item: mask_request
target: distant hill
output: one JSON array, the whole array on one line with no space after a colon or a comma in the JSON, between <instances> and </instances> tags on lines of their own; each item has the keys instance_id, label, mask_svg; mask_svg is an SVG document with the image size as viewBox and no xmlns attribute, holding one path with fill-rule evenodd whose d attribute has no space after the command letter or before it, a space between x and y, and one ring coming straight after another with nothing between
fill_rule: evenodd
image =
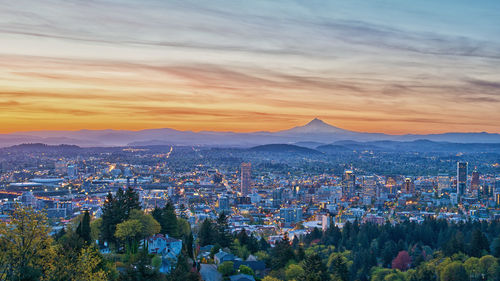
<instances>
[{"instance_id":1,"label":"distant hill","mask_svg":"<svg viewBox=\"0 0 500 281\"><path fill-rule=\"evenodd\" d=\"M335 142L354 140L361 142L392 141L409 142L419 140L427 140L437 142L464 143L500 143L500 134L492 133L452 133L421 135L390 135L379 133L368 133L351 131L331 125L316 118L307 124L289 129L276 132L269 132L263 131L247 133L202 131L198 132L177 130L168 128L150 129L137 131L121 130L90 130L68 131L40 131L22 132L7 134L0 134L0 147L5 147L23 143L43 143L52 145L65 144L71 144L83 147L135 146L156 145L202 145L250 147L272 143L293 144L299 144L304 147L313 148L326 144L344 145ZM384 147L383 142L375 145ZM352 142L349 148L354 148Z\"/></svg>"},{"instance_id":2,"label":"distant hill","mask_svg":"<svg viewBox=\"0 0 500 281\"><path fill-rule=\"evenodd\" d=\"M285 144L268 144L266 145L262 145L250 148L249 150L252 151L257 152L278 153L293 153L298 154L296 153L303 154L321 154L321 152L320 151L308 148L295 145Z\"/></svg>"},{"instance_id":3,"label":"distant hill","mask_svg":"<svg viewBox=\"0 0 500 281\"><path fill-rule=\"evenodd\" d=\"M437 142L426 140L417 140L413 141L377 141L367 142L345 141L339 141L332 144L317 147L317 150L327 153L335 153L347 151L362 151L366 150L371 151L402 151L409 152L407 151L422 152L487 152L500 153L500 143L461 143Z\"/></svg>"},{"instance_id":4,"label":"distant hill","mask_svg":"<svg viewBox=\"0 0 500 281\"><path fill-rule=\"evenodd\" d=\"M62 152L81 150L82 148L78 146L74 145L49 145L41 143L29 143L25 144L15 145L10 147L4 148L7 150L16 151L37 152L55 151Z\"/></svg>"},{"instance_id":5,"label":"distant hill","mask_svg":"<svg viewBox=\"0 0 500 281\"><path fill-rule=\"evenodd\" d=\"M326 145L325 143L319 142L308 141L310 142L303 141L305 142L300 142L292 143L295 145L309 148L314 149L322 145Z\"/></svg>"}]
</instances>

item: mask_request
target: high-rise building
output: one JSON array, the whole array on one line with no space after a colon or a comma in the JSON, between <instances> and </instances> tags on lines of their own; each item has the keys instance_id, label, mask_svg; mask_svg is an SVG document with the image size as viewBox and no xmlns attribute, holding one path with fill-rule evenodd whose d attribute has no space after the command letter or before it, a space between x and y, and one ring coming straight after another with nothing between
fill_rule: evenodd
<instances>
[{"instance_id":1,"label":"high-rise building","mask_svg":"<svg viewBox=\"0 0 500 281\"><path fill-rule=\"evenodd\" d=\"M302 213L302 209L300 208L281 208L280 211L280 217L285 225L288 225L292 223L300 222L302 219L303 214Z\"/></svg>"},{"instance_id":2,"label":"high-rise building","mask_svg":"<svg viewBox=\"0 0 500 281\"><path fill-rule=\"evenodd\" d=\"M283 201L283 188L277 188L272 191L272 199L273 199L272 203L272 207L278 208L279 207L280 207Z\"/></svg>"},{"instance_id":3,"label":"high-rise building","mask_svg":"<svg viewBox=\"0 0 500 281\"><path fill-rule=\"evenodd\" d=\"M471 180L470 185L471 193L474 194L478 195L479 193L479 188L480 184L479 173L477 170L474 170L471 175Z\"/></svg>"},{"instance_id":4,"label":"high-rise building","mask_svg":"<svg viewBox=\"0 0 500 281\"><path fill-rule=\"evenodd\" d=\"M412 194L412 196L415 192L415 187L413 182L411 178L406 178L404 182L403 183L402 188L402 192L408 194Z\"/></svg>"},{"instance_id":5,"label":"high-rise building","mask_svg":"<svg viewBox=\"0 0 500 281\"><path fill-rule=\"evenodd\" d=\"M457 162L457 179L456 177L457 185L457 195L459 200L464 194L467 189L467 183L468 167L468 163L466 162Z\"/></svg>"},{"instance_id":6,"label":"high-rise building","mask_svg":"<svg viewBox=\"0 0 500 281\"><path fill-rule=\"evenodd\" d=\"M70 179L73 179L77 177L77 166L75 165L68 165L67 168L67 174Z\"/></svg>"},{"instance_id":7,"label":"high-rise building","mask_svg":"<svg viewBox=\"0 0 500 281\"><path fill-rule=\"evenodd\" d=\"M342 193L343 197L347 199L351 198L355 196L355 177L356 179L354 172L351 170L346 170L343 175L342 178Z\"/></svg>"},{"instance_id":8,"label":"high-rise building","mask_svg":"<svg viewBox=\"0 0 500 281\"><path fill-rule=\"evenodd\" d=\"M229 202L229 198L225 196L220 196L218 202L219 208L219 212L224 212L230 210Z\"/></svg>"},{"instance_id":9,"label":"high-rise building","mask_svg":"<svg viewBox=\"0 0 500 281\"><path fill-rule=\"evenodd\" d=\"M251 163L242 163L241 166L241 192L243 196L245 196L251 193Z\"/></svg>"},{"instance_id":10,"label":"high-rise building","mask_svg":"<svg viewBox=\"0 0 500 281\"><path fill-rule=\"evenodd\" d=\"M450 188L450 178L448 174L438 174L438 184L437 182L438 190L438 194L440 197L443 193L443 190L446 189Z\"/></svg>"},{"instance_id":11,"label":"high-rise building","mask_svg":"<svg viewBox=\"0 0 500 281\"><path fill-rule=\"evenodd\" d=\"M364 176L363 179L363 195L365 196L369 196L373 198L377 196L377 180L375 176Z\"/></svg>"},{"instance_id":12,"label":"high-rise building","mask_svg":"<svg viewBox=\"0 0 500 281\"><path fill-rule=\"evenodd\" d=\"M54 167L55 165L55 172L58 174L62 174L66 173L67 167L67 163L61 160L60 161L56 161Z\"/></svg>"}]
</instances>

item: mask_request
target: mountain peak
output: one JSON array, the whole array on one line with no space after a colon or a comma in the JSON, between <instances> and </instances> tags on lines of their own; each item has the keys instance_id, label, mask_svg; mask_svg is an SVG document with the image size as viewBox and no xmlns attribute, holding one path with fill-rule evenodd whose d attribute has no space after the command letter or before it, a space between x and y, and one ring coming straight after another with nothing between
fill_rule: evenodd
<instances>
[{"instance_id":1,"label":"mountain peak","mask_svg":"<svg viewBox=\"0 0 500 281\"><path fill-rule=\"evenodd\" d=\"M310 121L310 122L305 125L306 126L311 126L324 125L331 126L329 125L322 120L318 118L314 118L314 119Z\"/></svg>"},{"instance_id":2,"label":"mountain peak","mask_svg":"<svg viewBox=\"0 0 500 281\"><path fill-rule=\"evenodd\" d=\"M301 126L298 126L288 130L282 131L280 132L285 133L289 133L310 134L325 134L334 133L349 132L345 130L331 125L318 118L315 118L305 125Z\"/></svg>"}]
</instances>

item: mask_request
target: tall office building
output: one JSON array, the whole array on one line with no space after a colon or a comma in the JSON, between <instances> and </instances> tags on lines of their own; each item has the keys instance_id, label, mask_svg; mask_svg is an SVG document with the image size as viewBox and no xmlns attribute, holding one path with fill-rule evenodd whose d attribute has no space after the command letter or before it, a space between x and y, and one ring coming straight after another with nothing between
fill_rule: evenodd
<instances>
[{"instance_id":1,"label":"tall office building","mask_svg":"<svg viewBox=\"0 0 500 281\"><path fill-rule=\"evenodd\" d=\"M456 180L457 184L457 195L459 199L462 197L467 189L467 183L468 167L468 163L466 162L457 162L457 176Z\"/></svg>"},{"instance_id":2,"label":"tall office building","mask_svg":"<svg viewBox=\"0 0 500 281\"><path fill-rule=\"evenodd\" d=\"M438 194L440 197L443 193L443 190L446 189L450 188L450 178L448 174L438 174L438 180L437 184Z\"/></svg>"},{"instance_id":3,"label":"tall office building","mask_svg":"<svg viewBox=\"0 0 500 281\"><path fill-rule=\"evenodd\" d=\"M301 208L281 208L280 211L280 217L285 225L290 225L290 224L302 221L303 212Z\"/></svg>"},{"instance_id":4,"label":"tall office building","mask_svg":"<svg viewBox=\"0 0 500 281\"><path fill-rule=\"evenodd\" d=\"M352 170L346 170L343 175L342 178L342 191L343 197L347 199L351 198L355 196L355 175Z\"/></svg>"},{"instance_id":5,"label":"tall office building","mask_svg":"<svg viewBox=\"0 0 500 281\"><path fill-rule=\"evenodd\" d=\"M471 180L470 185L471 193L477 195L479 195L479 188L480 184L479 173L477 170L474 170L471 175Z\"/></svg>"},{"instance_id":6,"label":"tall office building","mask_svg":"<svg viewBox=\"0 0 500 281\"><path fill-rule=\"evenodd\" d=\"M251 193L251 163L242 163L241 166L241 192L243 196L245 196Z\"/></svg>"},{"instance_id":7,"label":"tall office building","mask_svg":"<svg viewBox=\"0 0 500 281\"><path fill-rule=\"evenodd\" d=\"M272 191L272 199L273 199L272 203L272 207L278 208L279 207L280 207L283 201L283 188L277 188Z\"/></svg>"},{"instance_id":8,"label":"tall office building","mask_svg":"<svg viewBox=\"0 0 500 281\"><path fill-rule=\"evenodd\" d=\"M412 194L412 196L415 192L415 189L414 184L411 178L406 178L404 182L403 183L402 188L402 192L408 194Z\"/></svg>"},{"instance_id":9,"label":"tall office building","mask_svg":"<svg viewBox=\"0 0 500 281\"><path fill-rule=\"evenodd\" d=\"M229 199L228 197L224 196L220 196L218 202L219 208L219 212L226 212L230 210Z\"/></svg>"},{"instance_id":10,"label":"tall office building","mask_svg":"<svg viewBox=\"0 0 500 281\"><path fill-rule=\"evenodd\" d=\"M75 179L77 176L77 166L75 165L68 165L67 168L67 174L70 179Z\"/></svg>"}]
</instances>

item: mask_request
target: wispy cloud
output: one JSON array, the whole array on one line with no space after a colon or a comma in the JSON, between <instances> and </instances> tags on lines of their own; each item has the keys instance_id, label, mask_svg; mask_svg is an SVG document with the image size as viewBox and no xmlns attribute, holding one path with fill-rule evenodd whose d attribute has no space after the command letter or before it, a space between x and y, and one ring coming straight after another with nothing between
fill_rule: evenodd
<instances>
[{"instance_id":1,"label":"wispy cloud","mask_svg":"<svg viewBox=\"0 0 500 281\"><path fill-rule=\"evenodd\" d=\"M295 125L315 116L322 116L332 123L348 129L393 132L433 132L450 130L473 130L478 127L497 132L500 127L500 87L498 76L500 60L499 2L489 1L474 3L462 0L425 1L417 3L394 1L301 1L287 0L265 1L201 1L111 0L77 1L50 0L44 1L18 0L4 3L0 8L0 116L14 123L17 117L35 116L39 123L31 126L48 128L74 125L91 128L100 127L104 115L112 128L151 128L159 125L190 129L253 130L264 126L253 122L264 122L269 130ZM69 122L58 121L55 115L68 117Z\"/></svg>"}]
</instances>

